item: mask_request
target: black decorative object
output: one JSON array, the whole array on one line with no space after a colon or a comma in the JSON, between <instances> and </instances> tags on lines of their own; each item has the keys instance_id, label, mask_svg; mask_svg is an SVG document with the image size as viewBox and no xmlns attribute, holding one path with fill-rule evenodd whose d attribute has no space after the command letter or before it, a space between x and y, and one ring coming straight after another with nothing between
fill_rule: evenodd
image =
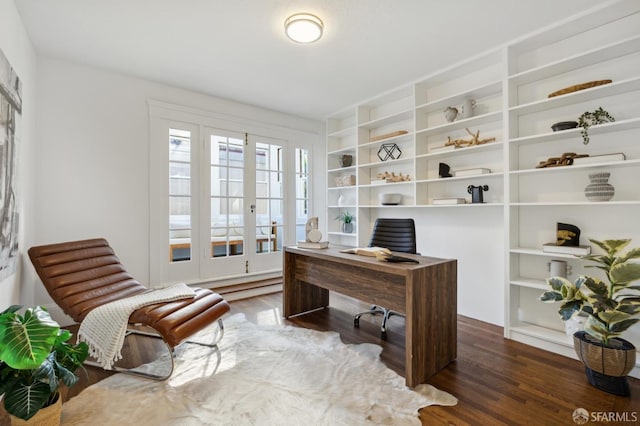
<instances>
[{"instance_id":1,"label":"black decorative object","mask_svg":"<svg viewBox=\"0 0 640 426\"><path fill-rule=\"evenodd\" d=\"M554 132L576 128L578 126L578 122L576 121L565 121L563 122L559 122L552 125L551 127Z\"/></svg>"},{"instance_id":2,"label":"black decorative object","mask_svg":"<svg viewBox=\"0 0 640 426\"><path fill-rule=\"evenodd\" d=\"M393 143L389 143L385 144L382 144L377 154L381 161L385 161L390 158L395 160L401 157L402 153L400 149L397 144Z\"/></svg>"},{"instance_id":3,"label":"black decorative object","mask_svg":"<svg viewBox=\"0 0 640 426\"><path fill-rule=\"evenodd\" d=\"M352 164L352 159L353 159L352 155L344 154L346 155L342 155L339 157L339 161L340 167L350 167Z\"/></svg>"},{"instance_id":4,"label":"black decorative object","mask_svg":"<svg viewBox=\"0 0 640 426\"><path fill-rule=\"evenodd\" d=\"M452 175L450 172L450 166L445 163L441 163L443 162L439 163L439 177L442 178L452 177Z\"/></svg>"},{"instance_id":5,"label":"black decorative object","mask_svg":"<svg viewBox=\"0 0 640 426\"><path fill-rule=\"evenodd\" d=\"M569 224L563 223L557 223L557 240L556 245L563 246L578 247L580 238L580 230L577 226Z\"/></svg>"},{"instance_id":6,"label":"black decorative object","mask_svg":"<svg viewBox=\"0 0 640 426\"><path fill-rule=\"evenodd\" d=\"M484 185L478 186L469 185L467 189L468 193L472 194L472 203L484 203L483 196L483 191L485 191L489 190L489 186L488 185Z\"/></svg>"}]
</instances>

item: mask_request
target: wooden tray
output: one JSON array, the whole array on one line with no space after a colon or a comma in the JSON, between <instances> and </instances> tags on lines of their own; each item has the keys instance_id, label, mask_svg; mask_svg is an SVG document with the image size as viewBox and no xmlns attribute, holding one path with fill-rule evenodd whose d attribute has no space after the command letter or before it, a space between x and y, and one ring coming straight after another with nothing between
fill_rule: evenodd
<instances>
[{"instance_id":1,"label":"wooden tray","mask_svg":"<svg viewBox=\"0 0 640 426\"><path fill-rule=\"evenodd\" d=\"M403 135L409 133L405 130L400 130L394 132L370 138L370 142L374 142L384 140L393 137Z\"/></svg>"},{"instance_id":2,"label":"wooden tray","mask_svg":"<svg viewBox=\"0 0 640 426\"><path fill-rule=\"evenodd\" d=\"M594 87L601 85L608 84L612 82L612 80L599 80L597 81L593 81L580 84L568 87L554 92L548 95L549 98L570 93Z\"/></svg>"}]
</instances>

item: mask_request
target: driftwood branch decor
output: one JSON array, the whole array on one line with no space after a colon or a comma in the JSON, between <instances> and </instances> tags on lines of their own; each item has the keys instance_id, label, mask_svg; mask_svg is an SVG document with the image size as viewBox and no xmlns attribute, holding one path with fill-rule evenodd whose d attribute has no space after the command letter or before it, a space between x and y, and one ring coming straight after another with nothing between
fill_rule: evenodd
<instances>
[{"instance_id":1,"label":"driftwood branch decor","mask_svg":"<svg viewBox=\"0 0 640 426\"><path fill-rule=\"evenodd\" d=\"M478 130L475 134L467 128L464 128L470 136L471 134L471 139L467 140L463 139L452 139L449 135L448 140L445 144L445 146L449 146L453 145L456 147L465 147L485 144L486 143L491 142L497 139L494 137L482 139L479 138L480 131Z\"/></svg>"}]
</instances>

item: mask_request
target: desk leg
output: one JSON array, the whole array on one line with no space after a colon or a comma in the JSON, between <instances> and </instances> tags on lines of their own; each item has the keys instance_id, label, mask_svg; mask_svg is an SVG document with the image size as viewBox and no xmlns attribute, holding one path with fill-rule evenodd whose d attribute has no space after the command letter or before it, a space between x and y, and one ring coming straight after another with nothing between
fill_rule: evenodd
<instances>
[{"instance_id":1,"label":"desk leg","mask_svg":"<svg viewBox=\"0 0 640 426\"><path fill-rule=\"evenodd\" d=\"M457 261L451 261L431 267L418 270L407 277L406 294L407 308L406 315L406 383L410 388L427 382L429 378L455 359L457 355Z\"/></svg>"},{"instance_id":2,"label":"desk leg","mask_svg":"<svg viewBox=\"0 0 640 426\"><path fill-rule=\"evenodd\" d=\"M285 318L298 314L312 310L329 306L329 291L304 281L304 271L296 270L296 254L291 253L284 251L284 263L283 304L283 314Z\"/></svg>"}]
</instances>

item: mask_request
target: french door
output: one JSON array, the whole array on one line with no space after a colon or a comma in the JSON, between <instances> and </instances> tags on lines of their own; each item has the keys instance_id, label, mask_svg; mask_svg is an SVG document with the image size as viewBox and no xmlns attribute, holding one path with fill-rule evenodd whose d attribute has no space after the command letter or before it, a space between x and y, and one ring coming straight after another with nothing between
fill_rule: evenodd
<instances>
[{"instance_id":1,"label":"french door","mask_svg":"<svg viewBox=\"0 0 640 426\"><path fill-rule=\"evenodd\" d=\"M151 222L164 223L166 239L154 238L160 244L164 244L167 263L159 271L156 280L163 282L195 282L282 271L282 250L285 238L296 239L303 234L304 224L309 214L309 161L310 149L285 139L187 123L165 121L155 125L162 129L151 132L157 137L164 133L168 179L166 217Z\"/></svg>"}]
</instances>

